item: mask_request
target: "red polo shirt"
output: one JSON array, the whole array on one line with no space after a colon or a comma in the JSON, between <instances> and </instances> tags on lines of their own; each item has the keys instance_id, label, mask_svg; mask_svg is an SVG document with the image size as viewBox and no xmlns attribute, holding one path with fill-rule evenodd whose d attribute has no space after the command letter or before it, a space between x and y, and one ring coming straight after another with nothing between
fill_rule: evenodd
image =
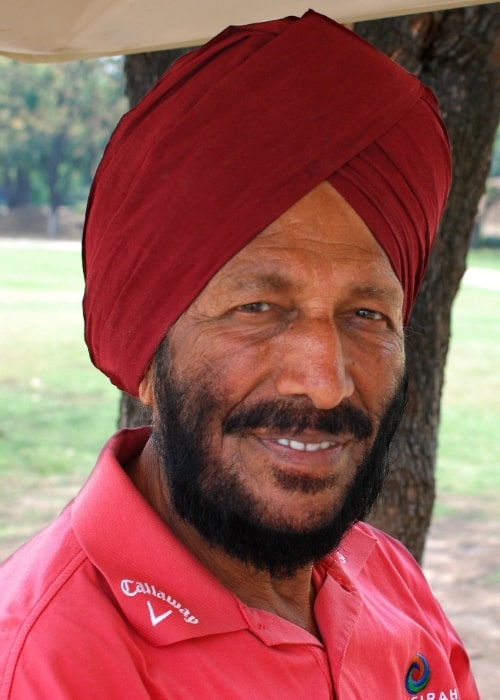
<instances>
[{"instance_id":1,"label":"red polo shirt","mask_svg":"<svg viewBox=\"0 0 500 700\"><path fill-rule=\"evenodd\" d=\"M464 650L410 555L398 543L364 524L354 527L338 551L324 558L314 569L315 613L323 642L296 626L268 612L246 606L214 578L170 532L142 498L121 466L140 452L148 436L148 429L118 432L105 447L88 482L55 523L24 546L0 568L0 700L30 700L35 698L111 700L174 699L296 699L381 700L477 700L478 696Z\"/></svg>"}]
</instances>

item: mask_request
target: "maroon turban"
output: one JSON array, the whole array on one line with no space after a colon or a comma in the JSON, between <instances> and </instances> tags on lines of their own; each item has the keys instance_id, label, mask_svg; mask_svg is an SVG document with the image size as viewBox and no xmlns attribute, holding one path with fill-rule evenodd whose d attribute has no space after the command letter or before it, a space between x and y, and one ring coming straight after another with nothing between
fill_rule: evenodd
<instances>
[{"instance_id":1,"label":"maroon turban","mask_svg":"<svg viewBox=\"0 0 500 700\"><path fill-rule=\"evenodd\" d=\"M447 196L450 179L449 146L433 94L415 78L355 34L327 18L310 11L303 16L240 27L230 27L205 46L179 59L142 101L121 120L108 145L92 185L84 234L85 336L93 362L120 388L134 395L162 337L214 275L234 255L282 213L321 182L327 179L360 215L386 253L404 289L406 320L425 271L429 252Z\"/></svg>"}]
</instances>

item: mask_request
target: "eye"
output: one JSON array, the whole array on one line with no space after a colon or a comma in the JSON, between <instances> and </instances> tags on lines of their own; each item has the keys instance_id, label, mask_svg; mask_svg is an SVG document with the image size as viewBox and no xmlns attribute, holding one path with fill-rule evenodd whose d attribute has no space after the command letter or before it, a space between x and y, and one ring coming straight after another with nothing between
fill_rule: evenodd
<instances>
[{"instance_id":1,"label":"eye","mask_svg":"<svg viewBox=\"0 0 500 700\"><path fill-rule=\"evenodd\" d=\"M385 316L381 313L370 309L363 308L357 310L356 314L361 318L369 320L380 321L384 320Z\"/></svg>"},{"instance_id":2,"label":"eye","mask_svg":"<svg viewBox=\"0 0 500 700\"><path fill-rule=\"evenodd\" d=\"M240 305L237 307L237 311L250 314L257 314L269 311L271 310L271 305L266 302L262 302L253 302L246 304Z\"/></svg>"}]
</instances>

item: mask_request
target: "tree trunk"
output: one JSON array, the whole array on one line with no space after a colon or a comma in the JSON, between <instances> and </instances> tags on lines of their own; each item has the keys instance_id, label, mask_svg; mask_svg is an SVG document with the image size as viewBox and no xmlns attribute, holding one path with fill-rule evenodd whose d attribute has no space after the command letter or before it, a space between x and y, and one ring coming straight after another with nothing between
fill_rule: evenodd
<instances>
[{"instance_id":1,"label":"tree trunk","mask_svg":"<svg viewBox=\"0 0 500 700\"><path fill-rule=\"evenodd\" d=\"M50 205L47 220L47 236L50 238L56 238L59 233L58 210L57 206L54 210Z\"/></svg>"},{"instance_id":2,"label":"tree trunk","mask_svg":"<svg viewBox=\"0 0 500 700\"><path fill-rule=\"evenodd\" d=\"M126 87L125 91L131 106L133 106L139 102L149 89L151 89L161 76L167 69L171 65L180 57L187 52L191 50L190 48L181 48L161 51L128 55L125 57L124 70L126 77Z\"/></svg>"},{"instance_id":3,"label":"tree trunk","mask_svg":"<svg viewBox=\"0 0 500 700\"><path fill-rule=\"evenodd\" d=\"M454 156L454 185L425 280L410 321L407 334L407 364L410 376L409 405L391 450L391 468L384 491L370 518L372 522L404 542L417 559L421 558L434 502L434 478L441 393L450 332L451 307L465 268L465 261L478 203L484 190L493 140L500 113L500 47L498 43L500 24L500 4L483 6L374 21L356 24L355 30L418 76L437 93L449 132ZM133 55L126 58L127 94L134 105L180 52L167 52ZM143 421L130 406L130 396L122 399L122 425L135 425Z\"/></svg>"},{"instance_id":4,"label":"tree trunk","mask_svg":"<svg viewBox=\"0 0 500 700\"><path fill-rule=\"evenodd\" d=\"M395 438L391 455L391 470L383 493L370 518L372 522L404 542L417 559L421 559L434 501L434 472L436 457L441 393L450 333L451 307L465 268L467 253L479 202L485 188L494 137L500 114L500 4L487 5L356 24L355 30L415 74L436 93L442 110L452 145L454 178L452 190L426 276L408 327L406 347L410 382L409 404L402 424Z\"/></svg>"},{"instance_id":5,"label":"tree trunk","mask_svg":"<svg viewBox=\"0 0 500 700\"><path fill-rule=\"evenodd\" d=\"M4 182L4 188L6 196L7 206L13 208L25 206L31 204L31 195L32 193L29 172L19 165L13 174L7 172Z\"/></svg>"}]
</instances>

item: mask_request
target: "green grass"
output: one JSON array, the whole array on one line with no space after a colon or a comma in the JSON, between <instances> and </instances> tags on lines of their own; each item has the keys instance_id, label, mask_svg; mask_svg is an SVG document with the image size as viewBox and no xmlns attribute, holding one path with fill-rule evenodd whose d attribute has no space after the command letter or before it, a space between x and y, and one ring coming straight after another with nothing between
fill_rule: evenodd
<instances>
[{"instance_id":1,"label":"green grass","mask_svg":"<svg viewBox=\"0 0 500 700\"><path fill-rule=\"evenodd\" d=\"M65 474L82 481L91 469L101 446L116 428L119 393L91 364L84 343L80 301L83 288L79 250L55 250L42 248L8 248L0 241L0 303L2 324L0 335L0 399L2 407L2 421L0 427L0 492L6 493L15 486L16 492L38 480ZM439 493L489 497L500 489L500 441L496 439L500 428L500 375L497 361L500 344L500 292L463 287L455 303L452 344L447 367L437 473ZM500 250L477 250L470 253L469 265L500 269Z\"/></svg>"},{"instance_id":2,"label":"green grass","mask_svg":"<svg viewBox=\"0 0 500 700\"><path fill-rule=\"evenodd\" d=\"M500 344L500 291L478 289L462 285L454 305L451 345L446 369L441 421L439 453L437 475L439 489L444 492L480 496L488 496L500 492L500 442L497 438L500 427L500 374L498 370L498 348Z\"/></svg>"},{"instance_id":3,"label":"green grass","mask_svg":"<svg viewBox=\"0 0 500 700\"><path fill-rule=\"evenodd\" d=\"M91 364L83 340L83 324L81 311L82 281L80 255L77 250L28 249L6 248L0 243L0 300L2 323L0 338L0 399L2 406L2 419L0 437L0 479L31 480L36 476L69 472L83 477L90 471L102 442L111 434L116 424L118 392Z\"/></svg>"},{"instance_id":4,"label":"green grass","mask_svg":"<svg viewBox=\"0 0 500 700\"><path fill-rule=\"evenodd\" d=\"M470 250L467 257L467 263L468 267L475 267L488 268L500 270L500 248L490 248L482 247L484 248L472 249Z\"/></svg>"},{"instance_id":5,"label":"green grass","mask_svg":"<svg viewBox=\"0 0 500 700\"><path fill-rule=\"evenodd\" d=\"M500 291L483 289L462 285L454 304L451 344L446 367L441 419L437 475L439 493L463 496L471 496L498 501L500 489L500 442L496 439L500 426L500 374L498 370L498 348L500 344ZM486 268L500 271L500 248L482 248L468 251L468 267Z\"/></svg>"}]
</instances>

